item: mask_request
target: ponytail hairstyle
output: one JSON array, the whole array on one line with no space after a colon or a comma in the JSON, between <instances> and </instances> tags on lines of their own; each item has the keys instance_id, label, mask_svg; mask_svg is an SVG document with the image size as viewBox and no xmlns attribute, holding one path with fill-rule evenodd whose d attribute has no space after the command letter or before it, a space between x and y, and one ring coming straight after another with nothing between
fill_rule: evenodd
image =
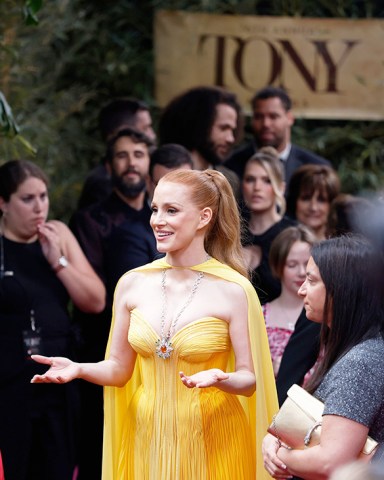
<instances>
[{"instance_id":1,"label":"ponytail hairstyle","mask_svg":"<svg viewBox=\"0 0 384 480\"><path fill-rule=\"evenodd\" d=\"M232 188L224 175L218 171L208 169L203 171L195 170L175 170L168 173L161 179L161 182L168 182L181 184L186 186L190 189L192 202L196 205L198 209L210 208L212 211L212 218L207 227L204 244L205 248L209 255L232 268L248 278L248 273L244 263L242 249L240 239L240 217L237 205Z\"/></svg>"}]
</instances>

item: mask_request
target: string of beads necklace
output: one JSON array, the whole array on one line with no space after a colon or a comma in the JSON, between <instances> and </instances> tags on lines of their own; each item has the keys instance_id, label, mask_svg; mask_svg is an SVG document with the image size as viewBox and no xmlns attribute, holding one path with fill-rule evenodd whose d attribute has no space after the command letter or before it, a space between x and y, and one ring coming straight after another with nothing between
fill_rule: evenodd
<instances>
[{"instance_id":1,"label":"string of beads necklace","mask_svg":"<svg viewBox=\"0 0 384 480\"><path fill-rule=\"evenodd\" d=\"M180 317L191 302L204 276L203 272L198 272L190 293L186 301L171 323L168 331L165 335L165 322L167 307L166 280L166 275L167 269L162 270L162 278L161 282L162 296L161 325L160 338L156 342L156 353L160 358L167 359L169 358L173 349L171 341L170 341L176 325Z\"/></svg>"}]
</instances>

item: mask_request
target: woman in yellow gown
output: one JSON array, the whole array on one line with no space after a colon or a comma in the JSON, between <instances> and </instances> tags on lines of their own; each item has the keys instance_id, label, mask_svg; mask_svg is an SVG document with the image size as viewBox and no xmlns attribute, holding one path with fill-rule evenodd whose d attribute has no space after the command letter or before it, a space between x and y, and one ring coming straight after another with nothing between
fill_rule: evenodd
<instances>
[{"instance_id":1,"label":"woman in yellow gown","mask_svg":"<svg viewBox=\"0 0 384 480\"><path fill-rule=\"evenodd\" d=\"M115 293L112 325L105 361L93 364L80 364L63 358L35 356L36 361L50 365L46 374L32 378L33 383L46 382L63 383L78 377L105 386L105 417L103 467L103 480L223 480L227 479L260 480L270 478L264 470L261 454L261 442L277 406L275 385L264 321L257 296L246 276L241 253L239 216L231 188L223 175L215 170L200 171L175 171L168 174L159 182L153 197L151 223L159 251L167 254L164 258L126 273L119 281Z\"/></svg>"}]
</instances>

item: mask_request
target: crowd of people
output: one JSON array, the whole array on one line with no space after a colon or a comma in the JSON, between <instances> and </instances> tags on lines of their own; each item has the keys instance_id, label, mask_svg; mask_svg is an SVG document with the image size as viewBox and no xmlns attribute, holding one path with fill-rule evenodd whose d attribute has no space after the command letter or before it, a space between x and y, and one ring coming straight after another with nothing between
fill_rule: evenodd
<instances>
[{"instance_id":1,"label":"crowd of people","mask_svg":"<svg viewBox=\"0 0 384 480\"><path fill-rule=\"evenodd\" d=\"M251 100L253 140L243 141L244 118L235 94L218 87L200 86L179 94L163 109L157 130L153 125L149 107L139 99L114 99L100 110L99 127L106 152L84 182L78 205L67 226L58 220L49 220L49 182L43 171L32 161L7 159L0 167L0 452L6 480L104 480L265 479L272 478L329 479L340 468L357 459L368 434L380 443L384 441L384 307L383 302L384 242L380 241L380 222L366 223L378 207L374 201L342 192L339 176L329 160L290 142L294 118L291 99L284 89L268 86L257 92ZM294 383L301 385L325 403L320 445L303 451L289 449L266 430Z\"/></svg>"}]
</instances>

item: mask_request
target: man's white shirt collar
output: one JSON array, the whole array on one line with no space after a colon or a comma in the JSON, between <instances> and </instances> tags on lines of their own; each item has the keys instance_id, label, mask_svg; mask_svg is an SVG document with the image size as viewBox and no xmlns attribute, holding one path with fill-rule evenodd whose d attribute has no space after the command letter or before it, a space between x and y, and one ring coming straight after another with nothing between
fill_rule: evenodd
<instances>
[{"instance_id":1,"label":"man's white shirt collar","mask_svg":"<svg viewBox=\"0 0 384 480\"><path fill-rule=\"evenodd\" d=\"M283 151L279 153L279 158L284 162L286 162L289 156L291 149L292 145L289 142Z\"/></svg>"}]
</instances>

